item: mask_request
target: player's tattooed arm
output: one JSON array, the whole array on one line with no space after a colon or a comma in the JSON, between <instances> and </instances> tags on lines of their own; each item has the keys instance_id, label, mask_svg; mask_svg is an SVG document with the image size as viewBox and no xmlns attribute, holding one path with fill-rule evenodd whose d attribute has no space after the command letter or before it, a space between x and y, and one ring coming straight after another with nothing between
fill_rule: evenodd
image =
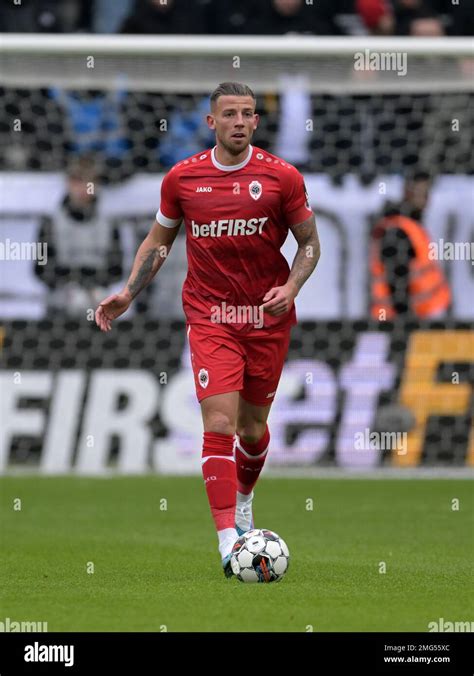
<instances>
[{"instance_id":1,"label":"player's tattooed arm","mask_svg":"<svg viewBox=\"0 0 474 676\"><path fill-rule=\"evenodd\" d=\"M293 262L290 274L286 283L282 286L272 288L264 295L262 307L264 311L274 316L280 316L290 311L294 300L302 286L314 270L319 259L320 253L320 246L315 221L314 213L310 218L299 224L289 226L298 243L298 250Z\"/></svg>"},{"instance_id":2,"label":"player's tattooed arm","mask_svg":"<svg viewBox=\"0 0 474 676\"><path fill-rule=\"evenodd\" d=\"M161 256L159 247L153 247L145 250L139 257L137 266L134 266L134 269L127 284L127 288L133 300L143 288L149 283L160 267L164 260L164 256Z\"/></svg>"},{"instance_id":3,"label":"player's tattooed arm","mask_svg":"<svg viewBox=\"0 0 474 676\"><path fill-rule=\"evenodd\" d=\"M314 213L312 216L300 224L289 226L298 244L298 249L292 264L291 271L288 279L288 283L296 286L296 293L298 293L303 285L312 273L316 266L320 257L320 243Z\"/></svg>"},{"instance_id":4,"label":"player's tattooed arm","mask_svg":"<svg viewBox=\"0 0 474 676\"><path fill-rule=\"evenodd\" d=\"M171 248L173 242L176 237L179 227L171 228L166 228L156 222L154 226L139 248L136 255L131 274L126 287L132 301L151 280L163 264Z\"/></svg>"},{"instance_id":5,"label":"player's tattooed arm","mask_svg":"<svg viewBox=\"0 0 474 676\"><path fill-rule=\"evenodd\" d=\"M132 301L136 296L151 280L166 259L180 227L166 228L156 221L150 232L140 246L137 252L130 277L127 284L121 292L113 294L102 301L96 311L95 315L96 323L102 331L111 331L111 322L126 312Z\"/></svg>"}]
</instances>

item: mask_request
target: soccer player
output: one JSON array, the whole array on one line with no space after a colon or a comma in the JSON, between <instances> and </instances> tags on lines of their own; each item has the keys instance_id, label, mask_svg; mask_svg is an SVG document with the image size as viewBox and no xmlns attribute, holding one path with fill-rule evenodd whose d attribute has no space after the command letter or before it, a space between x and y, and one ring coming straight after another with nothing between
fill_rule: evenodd
<instances>
[{"instance_id":1,"label":"soccer player","mask_svg":"<svg viewBox=\"0 0 474 676\"><path fill-rule=\"evenodd\" d=\"M230 561L232 547L239 535L253 527L253 489L266 460L270 439L267 420L289 346L291 326L296 323L294 299L316 266L320 253L319 238L301 174L285 161L250 144L259 119L254 94L248 86L233 81L219 84L211 96L211 111L207 116L207 124L216 133L216 145L176 164L163 179L161 190L161 203L152 229L138 249L130 277L123 291L104 300L96 310L96 322L102 331L110 331L112 320L125 312L134 298L149 283L168 255L181 223L186 225L188 271L182 295L197 396L201 406L204 430L202 454L202 471L211 511L216 527L222 564L226 578L232 576ZM294 235L299 247L290 269L280 250L289 231Z\"/></svg>"}]
</instances>

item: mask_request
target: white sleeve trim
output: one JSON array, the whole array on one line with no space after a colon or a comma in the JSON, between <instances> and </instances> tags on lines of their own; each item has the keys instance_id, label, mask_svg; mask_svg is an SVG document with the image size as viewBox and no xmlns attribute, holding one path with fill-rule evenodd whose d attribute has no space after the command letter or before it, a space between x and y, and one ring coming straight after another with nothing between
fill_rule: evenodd
<instances>
[{"instance_id":1,"label":"white sleeve trim","mask_svg":"<svg viewBox=\"0 0 474 676\"><path fill-rule=\"evenodd\" d=\"M182 218L174 219L169 218L163 215L160 208L156 214L156 219L158 223L167 228L173 228L178 226L182 222Z\"/></svg>"}]
</instances>

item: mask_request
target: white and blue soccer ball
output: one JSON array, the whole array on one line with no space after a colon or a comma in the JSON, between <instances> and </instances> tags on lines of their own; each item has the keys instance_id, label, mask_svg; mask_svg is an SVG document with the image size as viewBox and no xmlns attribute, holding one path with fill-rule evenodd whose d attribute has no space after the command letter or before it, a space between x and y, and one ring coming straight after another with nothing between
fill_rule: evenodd
<instances>
[{"instance_id":1,"label":"white and blue soccer ball","mask_svg":"<svg viewBox=\"0 0 474 676\"><path fill-rule=\"evenodd\" d=\"M243 534L234 544L232 549L231 564L232 570L237 579L243 582L251 582L260 583L279 582L287 572L290 558L289 550L284 540L275 533L267 529L252 529Z\"/></svg>"}]
</instances>

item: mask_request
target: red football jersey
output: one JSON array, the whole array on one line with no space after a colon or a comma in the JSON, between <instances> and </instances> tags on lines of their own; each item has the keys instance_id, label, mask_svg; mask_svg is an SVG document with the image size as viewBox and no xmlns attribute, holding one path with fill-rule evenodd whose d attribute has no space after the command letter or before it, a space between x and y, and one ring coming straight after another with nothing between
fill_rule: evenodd
<instances>
[{"instance_id":1,"label":"red football jersey","mask_svg":"<svg viewBox=\"0 0 474 676\"><path fill-rule=\"evenodd\" d=\"M275 330L296 322L295 306L285 315L275 317L263 312L257 320L256 312L268 291L287 282L290 270L286 260L280 250L287 236L289 226L306 220L312 213L309 204L302 175L291 165L270 153L250 145L247 158L238 165L228 166L220 164L215 157L215 148L195 155L176 164L165 177L162 183L160 208L156 216L158 222L165 227L177 227L184 217L186 230L188 273L183 288L183 308L188 322L204 324L220 323L229 324L230 329L246 333L254 333L262 328Z\"/></svg>"}]
</instances>

